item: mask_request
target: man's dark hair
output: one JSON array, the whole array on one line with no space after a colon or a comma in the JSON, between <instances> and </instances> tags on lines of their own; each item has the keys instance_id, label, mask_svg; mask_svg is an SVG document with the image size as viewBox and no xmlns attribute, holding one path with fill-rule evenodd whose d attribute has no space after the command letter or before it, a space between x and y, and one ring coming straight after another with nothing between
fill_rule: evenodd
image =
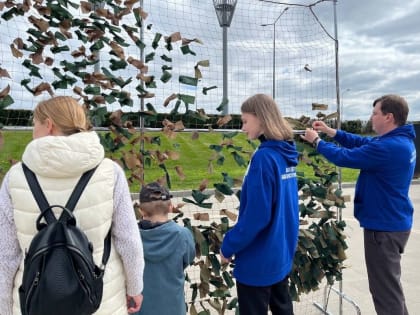
<instances>
[{"instance_id":1,"label":"man's dark hair","mask_svg":"<svg viewBox=\"0 0 420 315\"><path fill-rule=\"evenodd\" d=\"M398 95L390 94L388 95L384 95L377 99L373 103L373 107L375 107L377 103L381 102L381 111L384 115L390 113L392 113L394 117L395 123L399 126L405 125L406 123L409 111L408 105L405 99Z\"/></svg>"}]
</instances>

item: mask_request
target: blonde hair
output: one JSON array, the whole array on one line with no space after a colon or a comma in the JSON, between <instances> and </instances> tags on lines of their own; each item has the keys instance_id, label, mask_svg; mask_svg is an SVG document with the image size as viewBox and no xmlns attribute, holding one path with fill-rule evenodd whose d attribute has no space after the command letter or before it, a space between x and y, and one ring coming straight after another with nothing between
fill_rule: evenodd
<instances>
[{"instance_id":1,"label":"blonde hair","mask_svg":"<svg viewBox=\"0 0 420 315\"><path fill-rule=\"evenodd\" d=\"M152 201L144 202L140 204L140 209L143 215L147 215L150 216L158 214L163 214L165 215L169 213L171 204L171 200L154 200Z\"/></svg>"},{"instance_id":2,"label":"blonde hair","mask_svg":"<svg viewBox=\"0 0 420 315\"><path fill-rule=\"evenodd\" d=\"M57 96L39 103L36 107L33 114L35 119L43 123L48 117L52 122L64 135L69 135L91 129L91 126L88 120L84 109L74 98L67 96Z\"/></svg>"},{"instance_id":3,"label":"blonde hair","mask_svg":"<svg viewBox=\"0 0 420 315\"><path fill-rule=\"evenodd\" d=\"M293 140L293 130L286 120L283 117L276 103L273 98L267 95L263 94L257 94L252 96L245 100L241 107L241 112L255 115L260 121L263 129L263 134L267 139L278 140Z\"/></svg>"}]
</instances>

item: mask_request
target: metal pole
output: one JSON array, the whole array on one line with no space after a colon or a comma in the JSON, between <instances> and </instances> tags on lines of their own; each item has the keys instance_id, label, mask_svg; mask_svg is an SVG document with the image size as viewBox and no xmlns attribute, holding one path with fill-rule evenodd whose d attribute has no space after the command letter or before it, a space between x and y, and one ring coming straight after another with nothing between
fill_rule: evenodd
<instances>
[{"instance_id":1,"label":"metal pole","mask_svg":"<svg viewBox=\"0 0 420 315\"><path fill-rule=\"evenodd\" d=\"M142 20L141 23L142 23L140 29L140 39L143 43L144 39L144 20ZM140 122L139 120L140 130L142 130L144 129L144 120L143 116L140 116ZM140 59L143 63L144 61L144 48L141 48L140 51ZM144 111L144 98L140 98L140 110L143 111ZM143 8L143 0L140 0L140 7ZM141 83L142 88L144 87L144 83L141 79ZM143 144L142 142L142 150L143 148L144 142Z\"/></svg>"},{"instance_id":2,"label":"metal pole","mask_svg":"<svg viewBox=\"0 0 420 315\"><path fill-rule=\"evenodd\" d=\"M223 115L227 115L229 111L228 96L228 79L227 68L228 64L227 47L227 29L230 25L232 20L234 11L236 6L237 0L213 0L213 2L216 12L218 18L219 24L223 29L223 96L222 101L224 105L222 112Z\"/></svg>"},{"instance_id":3,"label":"metal pole","mask_svg":"<svg viewBox=\"0 0 420 315\"><path fill-rule=\"evenodd\" d=\"M141 164L143 168L143 172L141 174L141 178L143 182L144 180L144 158L143 154L145 146L144 133L144 116L140 114L139 121L139 126L141 139L140 142L140 148ZM142 18L141 24L142 22L140 29L140 39L143 43L144 39L144 21ZM144 113L144 98L140 98L140 111ZM143 63L144 61L144 48L140 48L140 59ZM143 10L143 0L140 0L140 6ZM144 83L145 82L141 81L141 86L144 87Z\"/></svg>"},{"instance_id":4,"label":"metal pole","mask_svg":"<svg viewBox=\"0 0 420 315\"><path fill-rule=\"evenodd\" d=\"M273 56L272 67L273 65L272 74L272 96L274 100L276 96L276 24L279 20L282 15L289 9L289 7L285 7L284 9L279 15L273 23L266 24L262 24L260 25L264 27L267 26L273 26Z\"/></svg>"},{"instance_id":5,"label":"metal pole","mask_svg":"<svg viewBox=\"0 0 420 315\"><path fill-rule=\"evenodd\" d=\"M337 110L339 114L339 120L338 118L337 128L341 130L341 109L340 90L339 73L338 68L339 70L339 64L338 53L339 47L338 38L337 19L337 15L336 8L337 0L333 0L334 16L334 30L335 50L335 55L336 75L336 94L337 106Z\"/></svg>"},{"instance_id":6,"label":"metal pole","mask_svg":"<svg viewBox=\"0 0 420 315\"><path fill-rule=\"evenodd\" d=\"M341 129L341 112L340 108L341 106L340 93L339 72L339 65L338 48L339 50L338 41L337 16L336 9L337 0L334 0L334 17L335 47L335 55L336 77L336 90L337 110L339 114L338 123L337 129ZM338 219L341 220L341 211L339 211L339 215ZM339 187L341 190L341 177L339 183Z\"/></svg>"},{"instance_id":7,"label":"metal pole","mask_svg":"<svg viewBox=\"0 0 420 315\"><path fill-rule=\"evenodd\" d=\"M223 115L227 115L229 112L229 108L228 99L227 94L228 96L228 82L227 67L228 63L227 46L227 26L223 26L223 78L223 101L225 105L222 112Z\"/></svg>"},{"instance_id":8,"label":"metal pole","mask_svg":"<svg viewBox=\"0 0 420 315\"><path fill-rule=\"evenodd\" d=\"M275 80L276 74L276 23L278 19L277 19L275 23L273 25L273 72L273 80L272 78L273 84L273 92L272 90L273 96L274 101L276 97L276 78Z\"/></svg>"},{"instance_id":9,"label":"metal pole","mask_svg":"<svg viewBox=\"0 0 420 315\"><path fill-rule=\"evenodd\" d=\"M338 124L337 128L341 130L341 109L340 111L341 104L340 95L339 72L339 61L338 52L339 48L338 41L337 15L336 4L337 6L337 0L333 0L334 18L334 28L335 48L335 52L336 74L336 92L337 106L337 110L339 114L338 120ZM343 280L340 280L339 283L339 314L342 315L343 313L343 295L342 297L343 289ZM342 187L342 170L340 167L338 171L339 177L338 187L341 191ZM342 219L342 209L338 207L338 220L341 221Z\"/></svg>"},{"instance_id":10,"label":"metal pole","mask_svg":"<svg viewBox=\"0 0 420 315\"><path fill-rule=\"evenodd\" d=\"M93 53L94 60L98 61L94 64L94 72L96 73L100 73L101 69L100 64L100 58L101 60L100 51L98 50ZM104 2L100 2L99 5L96 1L93 5L93 11L96 11L97 9L104 8Z\"/></svg>"}]
</instances>

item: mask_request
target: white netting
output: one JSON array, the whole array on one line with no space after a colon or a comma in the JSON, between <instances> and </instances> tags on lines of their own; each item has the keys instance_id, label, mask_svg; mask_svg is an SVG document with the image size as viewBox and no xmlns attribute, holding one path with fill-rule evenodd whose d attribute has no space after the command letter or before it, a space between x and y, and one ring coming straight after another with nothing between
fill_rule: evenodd
<instances>
[{"instance_id":1,"label":"white netting","mask_svg":"<svg viewBox=\"0 0 420 315\"><path fill-rule=\"evenodd\" d=\"M319 1L313 5L288 5L266 1L242 0L237 3L231 25L227 30L227 83L228 113L239 114L241 102L254 93L273 93L273 69L275 74L275 91L276 99L284 115L297 118L302 115L313 116L312 103L328 104L331 112L336 111L336 81L335 42L331 31L333 7L332 1ZM144 87L149 93L154 93L155 97L145 99L145 103L151 103L159 113L172 111L174 102L165 108L162 103L172 92L195 96L194 103L188 106L192 110L203 108L208 113L220 113L217 109L223 100L223 31L219 24L212 1L177 0L167 1L145 0L142 5L148 15L144 22L143 41L146 45L143 52L128 37L124 30L113 34L107 31L106 37L114 40L117 35L129 46L123 47L126 60L130 56L136 59L150 57L153 52L155 57L147 63L149 68L148 75L155 75L156 88ZM33 109L38 101L49 96L46 92L34 97L20 82L24 79L30 79L26 85L32 89L42 82L53 82L58 80L57 75L43 63L35 64L42 78L28 75L30 69L22 65L32 52L25 51L21 58L12 57L10 46L18 36L28 44L28 38L36 39L35 35L26 33L30 29L35 29L24 17L18 16L8 21L1 20L0 68L8 70L10 78L4 77L0 86L2 90L9 84L15 103L8 108ZM135 89L139 83L135 77L139 71L130 64L123 69L111 69L110 59L118 59L107 46L99 53L100 62L95 69L107 68L115 77L134 79L122 89L129 91L133 99L133 106L123 106L124 111L140 111L140 102ZM48 49L44 49L42 56L54 58L54 67L62 69L62 61L73 64L81 59L72 57L70 53L84 46L88 55L93 43L83 43L74 32L71 40L59 41L59 46L68 46L68 50L54 54ZM172 44L173 51L168 50L163 38L179 31L183 39L199 39L189 44L189 52L182 54L180 41ZM199 66L203 76L198 82L197 87L180 83L179 76L184 75L194 77L197 61L209 60L210 67ZM61 74L75 78L78 82L63 89L56 90L56 94L72 94L73 86L87 87L78 76L62 70ZM137 30L136 37L141 37L139 28L135 28L136 18L131 14L124 17L118 27L125 25ZM89 18L79 10L69 8L75 19ZM165 70L171 73L172 78L166 85L160 80ZM156 33L163 34L155 50L151 45ZM121 104L114 102L108 105L109 110L119 109ZM80 70L91 74L96 66L88 66ZM38 12L31 8L32 16L40 17ZM162 56L170 57L173 61L163 60Z\"/></svg>"},{"instance_id":2,"label":"white netting","mask_svg":"<svg viewBox=\"0 0 420 315\"><path fill-rule=\"evenodd\" d=\"M241 103L248 97L256 93L273 94L273 71L275 86L275 95L283 115L298 118L302 115L313 117L312 103L327 104L330 112L336 111L336 78L335 43L330 29L324 25L332 26L333 1L319 1L313 5L295 5L253 0L238 0L231 25L227 30L228 113L239 114ZM113 34L106 32L106 37L113 38L117 35L130 46L123 47L125 58L146 59L154 52L154 59L148 62L148 75L154 75L157 87L144 87L147 91L156 95L144 101L149 103L159 112L170 112L174 106L174 101L164 108L164 100L173 93L195 96L194 102L188 106L190 110L204 109L206 113L216 114L223 99L223 31L219 24L212 1L186 0L141 0L148 15L142 31L137 30L136 37L142 37L146 47L142 52L124 32ZM23 50L24 55L19 58L12 56L11 47L16 38L21 38L29 46L28 38L35 38L26 32L34 27L27 21L25 17L18 16L8 21L1 19L0 70L6 69L10 77L3 75L0 85L0 91L9 85L14 102L9 108L21 108L32 110L39 101L48 97L47 91L35 96L26 89L33 89L43 82L53 83L61 78L43 63L33 65L32 72L39 72L40 76L28 76L31 69L23 65L30 57L31 52ZM80 70L88 73L105 68L116 77L134 79L122 88L129 91L133 98L133 106L123 106L123 111L140 111L141 103L137 96L139 81L135 79L139 71L131 65L121 69L111 69L112 61L118 59L105 43L105 48L99 53L100 64L87 66ZM44 60L48 56L54 59L54 65L60 69L60 75L66 75L77 80L75 84L56 90L57 94L74 95L74 85L84 89L90 84L83 83L81 77L71 72L62 70L62 64L68 62L73 65L81 59L70 56L71 51L80 51L82 45L89 56L92 43L82 43L74 32L71 40L59 41L59 46L68 46L68 50L54 54L48 49L43 51ZM183 55L180 42L173 43L173 50L169 51L163 37L179 32L184 39L196 40L189 44L190 51ZM209 60L209 67L199 66L203 76L196 86L180 83L179 76L194 76L197 62ZM296 304L296 314L312 314L316 313L311 297L306 296L310 301ZM124 17L120 24L135 28L136 20L132 14ZM15 117L10 117L8 111L0 111L1 115L7 120L6 124L16 126ZM81 10L68 8L76 19L89 18ZM221 206L231 210L235 209L237 200L232 200ZM157 32L163 35L157 47L153 49L152 44ZM119 110L121 106L117 101L107 104L109 110ZM173 78L164 84L161 79L166 70ZM212 218L218 216L219 210L212 208L209 212ZM39 19L39 13L31 9L33 15ZM21 82L29 78L25 88ZM203 209L192 209L190 214ZM193 273L197 279L199 273Z\"/></svg>"}]
</instances>

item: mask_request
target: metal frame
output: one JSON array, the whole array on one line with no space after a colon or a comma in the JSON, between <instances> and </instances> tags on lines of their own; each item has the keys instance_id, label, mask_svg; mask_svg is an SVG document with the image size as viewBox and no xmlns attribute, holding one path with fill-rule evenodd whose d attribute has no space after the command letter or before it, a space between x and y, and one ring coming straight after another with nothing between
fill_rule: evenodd
<instances>
[{"instance_id":1,"label":"metal frame","mask_svg":"<svg viewBox=\"0 0 420 315\"><path fill-rule=\"evenodd\" d=\"M324 314L329 315L334 315L328 311L329 292L328 294L327 292L328 288L339 295L340 300L344 300L348 302L355 308L356 312L357 315L361 315L361 311L360 308L356 302L355 302L348 296L341 291L332 286L326 286L324 290L324 300L323 305L320 304L316 302L313 302L313 305ZM340 303L340 314L342 314L342 306Z\"/></svg>"}]
</instances>

